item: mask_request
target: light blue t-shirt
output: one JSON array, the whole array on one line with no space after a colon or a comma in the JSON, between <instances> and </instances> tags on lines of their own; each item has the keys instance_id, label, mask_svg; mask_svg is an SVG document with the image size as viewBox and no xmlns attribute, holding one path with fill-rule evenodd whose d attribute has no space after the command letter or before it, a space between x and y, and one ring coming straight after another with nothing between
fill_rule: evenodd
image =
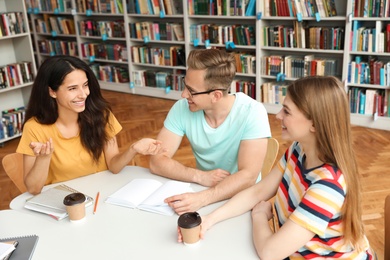
<instances>
[{"instance_id":1,"label":"light blue t-shirt","mask_svg":"<svg viewBox=\"0 0 390 260\"><path fill-rule=\"evenodd\" d=\"M186 135L191 145L196 161L196 165L198 169L207 171L219 168L226 170L232 174L238 171L237 161L239 148L241 140L245 140L263 138L269 138L271 135L270 126L268 120L268 116L265 107L260 103L243 93L235 93L236 98L233 106L229 114L223 123L217 128L211 128L205 120L204 111L191 112L188 107L187 99L182 99L176 102L169 112L164 124L165 128L180 136Z\"/></svg>"}]
</instances>

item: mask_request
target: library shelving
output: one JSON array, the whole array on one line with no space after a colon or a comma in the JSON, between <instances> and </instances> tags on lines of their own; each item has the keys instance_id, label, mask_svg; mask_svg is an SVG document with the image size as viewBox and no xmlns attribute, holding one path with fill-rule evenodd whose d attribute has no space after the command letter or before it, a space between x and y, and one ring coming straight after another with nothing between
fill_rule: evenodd
<instances>
[{"instance_id":1,"label":"library shelving","mask_svg":"<svg viewBox=\"0 0 390 260\"><path fill-rule=\"evenodd\" d=\"M349 0L345 1L327 0L257 0L196 0L94 0L25 0L32 20L35 47L37 54L38 64L46 57L57 54L52 48L66 47L72 51L71 55L76 55L91 65L100 80L103 89L170 99L181 99L181 79L185 74L186 67L185 62L189 52L196 48L221 48L235 53L238 66L235 82L231 87L231 92L242 91L263 103L269 113L276 113L280 110L287 83L306 75L333 75L340 78L345 84L345 89L351 100L351 124L390 130L390 120L389 113L371 112L369 106L363 113L355 107L363 107L361 98L355 97L367 93L383 97L379 107L385 110L389 99L390 78L385 72L390 70L386 66L390 60L390 55L385 44L386 30L390 31L389 10L389 0ZM379 83L351 80L351 66L375 60L377 66L383 66L378 75L384 75ZM40 33L37 28L37 19L54 20L67 18L72 20L75 28L73 34L65 34L57 32ZM355 43L353 34L359 26L374 29L375 33L371 33L371 41L365 42L364 49L353 49ZM382 12L373 5L365 7L363 3L383 3ZM365 30L364 34L370 35L370 30Z\"/></svg>"},{"instance_id":2,"label":"library shelving","mask_svg":"<svg viewBox=\"0 0 390 260\"><path fill-rule=\"evenodd\" d=\"M0 0L0 10L1 14L0 29L0 52L1 56L0 67L0 109L2 113L2 118L0 130L0 145L4 145L5 142L21 135L21 125L23 121L23 110L27 103L30 95L32 83L36 72L35 62L25 5L23 0Z\"/></svg>"},{"instance_id":3,"label":"library shelving","mask_svg":"<svg viewBox=\"0 0 390 260\"><path fill-rule=\"evenodd\" d=\"M261 46L259 54L260 64L259 80L258 84L261 88L261 96L260 101L264 103L268 112L275 113L280 110L286 84L300 77L308 75L333 75L341 79L344 84L350 100L351 123L355 125L390 130L390 115L386 105L389 101L390 88L390 54L387 50L386 30L390 30L389 5L389 1L379 0L355 0L341 1L329 0L301 1L293 0L283 3L266 0L258 4L258 9L261 16L261 25L257 28ZM373 1L379 3L377 10L378 14L371 14ZM376 70L369 66L370 61L378 67ZM382 12L379 7L382 2ZM364 6L365 2L369 6Z\"/></svg>"}]
</instances>

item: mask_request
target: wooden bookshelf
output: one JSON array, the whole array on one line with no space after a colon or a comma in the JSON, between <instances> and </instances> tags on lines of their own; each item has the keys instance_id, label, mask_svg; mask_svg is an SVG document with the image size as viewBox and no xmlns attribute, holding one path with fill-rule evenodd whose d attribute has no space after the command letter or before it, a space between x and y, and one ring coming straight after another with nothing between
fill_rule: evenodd
<instances>
[{"instance_id":1,"label":"wooden bookshelf","mask_svg":"<svg viewBox=\"0 0 390 260\"><path fill-rule=\"evenodd\" d=\"M66 41L76 43L77 48L70 55L75 55L98 68L98 75L103 89L170 99L179 99L182 91L181 80L186 71L185 60L191 50L198 48L221 48L236 54L239 67L231 92L243 91L265 105L269 113L276 113L280 110L283 97L284 85L306 74L302 73L287 73L285 58L289 64L301 64L301 70L305 71L305 64L309 64L310 71L315 75L335 75L345 82L346 93L355 88L364 89L368 88L379 89L389 97L389 86L355 84L348 81L348 69L352 60L359 56L377 55L381 61L390 61L389 53L382 53L350 50L353 21L361 21L374 27L386 27L389 17L353 17L352 4L361 0L336 1L326 0L318 0L254 1L253 11L248 11L249 1L247 6L240 4L246 1L237 1L235 6L230 7L231 1L198 1L160 0L156 1L136 0L112 0L98 1L76 0L41 1L45 6L30 6L30 0L26 0L33 28L38 64L51 55L56 55L58 51L41 51L43 46L63 46ZM74 20L75 34L41 33L37 30L36 21L45 17L66 17ZM382 129L390 130L390 118L386 115L373 116L351 112L352 124ZM109 23L122 22L122 35L112 35L113 29L109 29L110 33L96 34L102 26L96 25L103 22ZM268 73L264 70L273 55L282 57L283 70ZM107 66L112 67L111 71L127 71L129 75L114 75L101 77L108 70ZM293 13L289 5L300 2L300 14ZM275 37L270 41L267 37L274 36L275 28L281 33L275 45ZM111 49L120 50L113 59L108 53ZM305 5L310 2L319 6L308 10ZM327 2L334 3L334 9L327 9ZM128 77L130 82L114 80ZM301 37L291 39L292 32ZM304 36L308 39L304 42L298 40ZM325 43L318 39L328 39ZM79 26L84 23L91 25Z\"/></svg>"},{"instance_id":2,"label":"wooden bookshelf","mask_svg":"<svg viewBox=\"0 0 390 260\"><path fill-rule=\"evenodd\" d=\"M20 136L21 132L22 116L22 109L28 102L29 97L33 80L36 74L35 62L29 28L25 5L23 0L0 0L1 23L0 50L1 57L0 66L0 109L2 113L2 117L0 133L0 145L7 141ZM10 111L19 109L17 113L5 115Z\"/></svg>"}]
</instances>

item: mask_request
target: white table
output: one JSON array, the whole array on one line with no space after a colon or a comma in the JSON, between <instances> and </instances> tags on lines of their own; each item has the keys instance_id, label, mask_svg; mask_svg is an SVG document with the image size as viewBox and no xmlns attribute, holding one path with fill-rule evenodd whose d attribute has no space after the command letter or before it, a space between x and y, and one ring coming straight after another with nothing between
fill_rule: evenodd
<instances>
[{"instance_id":1,"label":"white table","mask_svg":"<svg viewBox=\"0 0 390 260\"><path fill-rule=\"evenodd\" d=\"M107 171L64 182L69 186L93 197L100 191L100 198L97 213L93 215L93 206L87 208L86 219L81 223L72 223L67 219L57 221L43 214L33 212L23 208L24 201L32 195L25 193L15 198L10 204L11 210L0 211L0 236L4 237L33 234L37 234L39 239L33 259L155 259L258 259L252 242L251 221L249 213L220 223L211 228L206 234L205 239L195 246L187 246L177 242L177 215L167 216L135 209L126 208L110 204L104 202L107 197L133 179L138 178L150 178L166 182L165 178L151 174L148 169L134 166L128 166L118 174L113 174ZM220 202L203 208L198 211L201 215L206 214L222 203ZM199 185L190 184L195 192L205 188Z\"/></svg>"}]
</instances>

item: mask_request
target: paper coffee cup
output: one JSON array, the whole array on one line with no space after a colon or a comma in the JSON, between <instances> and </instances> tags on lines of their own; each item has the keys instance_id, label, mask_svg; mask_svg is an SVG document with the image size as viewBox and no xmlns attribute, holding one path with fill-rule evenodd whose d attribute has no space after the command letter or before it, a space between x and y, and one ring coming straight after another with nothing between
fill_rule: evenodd
<instances>
[{"instance_id":1,"label":"paper coffee cup","mask_svg":"<svg viewBox=\"0 0 390 260\"><path fill-rule=\"evenodd\" d=\"M183 239L183 241L185 245L193 245L197 243L200 239L199 233L200 234L201 223L202 221L200 215L196 212L188 212L181 215L178 220L178 225L180 228Z\"/></svg>"},{"instance_id":2,"label":"paper coffee cup","mask_svg":"<svg viewBox=\"0 0 390 260\"><path fill-rule=\"evenodd\" d=\"M69 217L69 220L72 222L80 221L84 219L86 214L85 213L85 202L86 198L84 194L80 193L73 193L71 194L70 194L65 197L63 202L66 207L67 212Z\"/></svg>"}]
</instances>

